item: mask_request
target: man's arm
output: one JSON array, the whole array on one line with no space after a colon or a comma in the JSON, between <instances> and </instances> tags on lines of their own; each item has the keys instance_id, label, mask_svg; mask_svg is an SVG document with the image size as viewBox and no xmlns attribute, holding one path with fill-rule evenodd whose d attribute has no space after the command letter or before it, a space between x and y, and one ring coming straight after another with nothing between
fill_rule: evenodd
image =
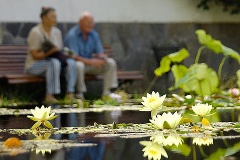
<instances>
[{"instance_id":1,"label":"man's arm","mask_svg":"<svg viewBox=\"0 0 240 160\"><path fill-rule=\"evenodd\" d=\"M65 39L65 44L69 49L73 50L76 54L73 55L73 57L76 61L80 61L87 65L92 65L90 59L85 58L79 55L79 53L77 41L75 37L70 34L68 34Z\"/></svg>"},{"instance_id":2,"label":"man's arm","mask_svg":"<svg viewBox=\"0 0 240 160\"><path fill-rule=\"evenodd\" d=\"M94 66L100 68L101 68L106 64L106 60L98 58L85 58L78 55L73 58L77 61L80 61L84 63L86 65Z\"/></svg>"}]
</instances>

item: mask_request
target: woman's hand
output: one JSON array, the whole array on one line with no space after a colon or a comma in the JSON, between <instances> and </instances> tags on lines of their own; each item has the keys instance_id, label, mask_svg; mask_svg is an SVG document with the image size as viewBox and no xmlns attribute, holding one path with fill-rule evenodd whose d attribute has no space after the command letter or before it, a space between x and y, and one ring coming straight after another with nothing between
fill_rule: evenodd
<instances>
[{"instance_id":1,"label":"woman's hand","mask_svg":"<svg viewBox=\"0 0 240 160\"><path fill-rule=\"evenodd\" d=\"M45 55L47 57L58 51L58 48L57 47L53 47L53 48L46 52Z\"/></svg>"},{"instance_id":2,"label":"woman's hand","mask_svg":"<svg viewBox=\"0 0 240 160\"><path fill-rule=\"evenodd\" d=\"M53 48L49 50L49 51L45 53L41 51L37 50L31 50L30 52L33 58L33 59L40 60L44 59L51 55L57 51L58 51L58 48L57 47L53 47Z\"/></svg>"}]
</instances>

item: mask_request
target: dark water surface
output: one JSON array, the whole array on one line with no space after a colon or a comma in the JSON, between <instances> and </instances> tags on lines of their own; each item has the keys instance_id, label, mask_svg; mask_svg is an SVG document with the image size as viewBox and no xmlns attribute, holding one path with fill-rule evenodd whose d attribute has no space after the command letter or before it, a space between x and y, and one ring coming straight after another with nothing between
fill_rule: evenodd
<instances>
[{"instance_id":1,"label":"dark water surface","mask_svg":"<svg viewBox=\"0 0 240 160\"><path fill-rule=\"evenodd\" d=\"M108 134L104 136L96 136L97 132L95 133L90 133L52 134L49 138L54 141L58 141L60 143L50 143L52 142L42 140L41 143L46 143L46 145L53 145L49 148L53 148L50 153L46 151L44 156L41 152L36 155L36 150L28 150L25 152L16 154L11 152L4 151L1 146L0 155L0 160L78 160L148 160L144 158L142 149L145 147L138 143L141 141L149 141L151 136L141 136L137 137L125 136L114 136L114 133ZM168 146L164 147L168 155L168 158L163 157L160 159L177 160L196 160L209 159L236 160L240 159L240 143L239 132L232 130L225 132L219 132L216 137L213 137L213 144L198 146L200 145L193 144L193 137L189 136L182 137L184 144L184 148L177 149L177 147ZM148 123L150 118L150 112L128 111L112 110L114 111L74 113L66 113L58 114L58 117L51 122L55 128L68 127L80 127L93 126L95 121L98 124L127 123L141 124ZM35 123L23 115L15 116L13 115L0 115L0 129L29 129ZM226 109L227 110L218 110L216 114L209 120L212 122L238 122L239 116L239 111ZM1 145L8 137L17 137L27 144L34 145L32 141L36 136L29 134L25 134L21 135L13 134L7 131L0 131L0 137ZM87 146L77 146L78 144L90 144ZM67 146L67 144L74 144L75 146ZM64 147L61 147L62 144L66 144Z\"/></svg>"}]
</instances>

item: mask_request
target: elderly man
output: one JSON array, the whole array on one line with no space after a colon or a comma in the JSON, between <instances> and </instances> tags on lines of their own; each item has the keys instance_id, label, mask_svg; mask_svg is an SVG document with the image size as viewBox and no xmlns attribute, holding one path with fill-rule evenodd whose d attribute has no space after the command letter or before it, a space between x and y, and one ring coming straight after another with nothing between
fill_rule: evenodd
<instances>
[{"instance_id":1,"label":"elderly man","mask_svg":"<svg viewBox=\"0 0 240 160\"><path fill-rule=\"evenodd\" d=\"M111 88L117 88L118 84L116 70L116 62L112 58L108 58L104 53L103 47L100 39L98 33L94 29L94 20L92 15L88 12L84 12L80 18L79 23L69 30L65 38L65 45L72 50L77 54L73 57L76 61L77 70L78 74L77 75L76 93L76 98L84 98L82 93L86 92L86 88L84 80L85 73L91 74L104 73L103 88L103 96L108 96L111 92Z\"/></svg>"}]
</instances>

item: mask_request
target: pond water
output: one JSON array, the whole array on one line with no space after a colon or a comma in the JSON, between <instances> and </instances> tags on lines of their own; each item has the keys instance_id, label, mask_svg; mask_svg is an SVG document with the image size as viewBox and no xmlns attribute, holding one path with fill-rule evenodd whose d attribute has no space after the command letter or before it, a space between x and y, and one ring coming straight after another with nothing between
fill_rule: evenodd
<instances>
[{"instance_id":1,"label":"pond water","mask_svg":"<svg viewBox=\"0 0 240 160\"><path fill-rule=\"evenodd\" d=\"M224 159L235 160L240 159L240 137L239 128L231 129L238 125L239 119L239 109L225 108L217 110L215 114L208 119L217 130L213 135L206 132L193 132L189 133L184 130L190 126L183 126L180 135L172 131L165 132L159 131L155 132L138 128L144 128L151 118L150 112L138 112L139 106L131 106L126 108L113 106L105 108L86 109L76 108L62 108L58 106L53 106L53 112L57 113L58 117L50 122L55 127L51 131L34 133L30 131L30 127L35 123L25 116L31 114L29 110L21 109L23 110L0 109L0 159L3 160L64 160L148 160L143 156L144 152L142 151L144 147L139 141L146 141L151 142L150 137L157 136L162 138L172 144L177 143L180 145L168 145L163 147L167 154L168 158L162 156L161 159L168 160L176 159L187 160L192 160L213 159L211 160ZM21 149L5 149L3 146L4 141L11 137L16 137L20 139L22 143ZM113 128L117 124L123 124L128 125L133 128ZM186 110L183 114L189 114ZM230 129L228 131L228 125Z\"/></svg>"}]
</instances>

